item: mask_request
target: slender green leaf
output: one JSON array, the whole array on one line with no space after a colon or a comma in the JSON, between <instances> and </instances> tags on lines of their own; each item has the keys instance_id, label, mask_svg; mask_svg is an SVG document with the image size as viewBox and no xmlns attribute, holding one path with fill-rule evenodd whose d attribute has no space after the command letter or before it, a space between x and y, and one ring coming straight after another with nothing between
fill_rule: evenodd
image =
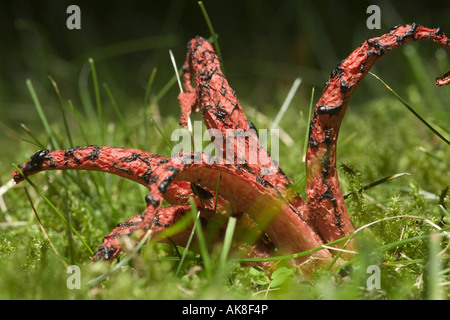
<instances>
[{"instance_id":1,"label":"slender green leaf","mask_svg":"<svg viewBox=\"0 0 450 320\"><path fill-rule=\"evenodd\" d=\"M36 191L44 200L51 208L57 215L70 229L84 245L90 253L92 256L94 253L92 249L91 249L84 239L77 231L73 226L74 225L70 224L64 216L53 204L40 190L28 177L23 174L21 170L17 165L13 164L15 168L24 178Z\"/></svg>"},{"instance_id":2,"label":"slender green leaf","mask_svg":"<svg viewBox=\"0 0 450 320\"><path fill-rule=\"evenodd\" d=\"M424 124L437 136L447 144L450 145L450 141L441 134L432 126L422 117L412 108L408 102L401 97L390 87L381 79L376 75L371 72L369 72L369 73L382 83L406 108Z\"/></svg>"},{"instance_id":3,"label":"slender green leaf","mask_svg":"<svg viewBox=\"0 0 450 320\"><path fill-rule=\"evenodd\" d=\"M220 263L223 267L226 263L227 259L231 247L233 236L236 224L236 218L234 217L230 217L228 221L228 222L225 234L223 247L221 252L220 259Z\"/></svg>"},{"instance_id":4,"label":"slender green leaf","mask_svg":"<svg viewBox=\"0 0 450 320\"><path fill-rule=\"evenodd\" d=\"M201 10L206 22L210 32L213 39L213 44L216 52L218 56L220 61L223 61L221 53L219 44L217 40L217 37L215 32L208 14L206 9L202 1L199 1L198 4ZM222 66L222 72L225 74L223 64Z\"/></svg>"},{"instance_id":5,"label":"slender green leaf","mask_svg":"<svg viewBox=\"0 0 450 320\"><path fill-rule=\"evenodd\" d=\"M91 70L92 77L95 95L97 108L98 125L100 129L101 136L101 140L104 141L105 137L105 128L103 116L103 110L100 93L98 79L97 73L94 60L90 57L88 60Z\"/></svg>"},{"instance_id":6,"label":"slender green leaf","mask_svg":"<svg viewBox=\"0 0 450 320\"><path fill-rule=\"evenodd\" d=\"M437 233L434 230L429 237L429 251L428 255L427 278L427 298L431 300L443 300L442 291L440 285L440 273L442 269L441 263L441 259L439 255L441 249L440 244L440 239Z\"/></svg>"},{"instance_id":7,"label":"slender green leaf","mask_svg":"<svg viewBox=\"0 0 450 320\"><path fill-rule=\"evenodd\" d=\"M45 130L53 149L59 149L59 147L52 130L44 113L36 93L32 83L30 79L26 79L26 83L29 91L32 97L36 110Z\"/></svg>"},{"instance_id":8,"label":"slender green leaf","mask_svg":"<svg viewBox=\"0 0 450 320\"><path fill-rule=\"evenodd\" d=\"M308 125L306 132L305 139L304 139L303 158L302 157L304 163L306 160L306 155L308 147L309 136L310 132L309 133L310 128ZM308 121L310 121L312 116L312 112L314 107L313 103L314 99L314 92L315 90L313 86L311 93L310 104L309 106Z\"/></svg>"},{"instance_id":9,"label":"slender green leaf","mask_svg":"<svg viewBox=\"0 0 450 320\"><path fill-rule=\"evenodd\" d=\"M189 202L191 206L191 213L194 219L198 221L199 222L195 224L195 232L197 237L200 253L203 261L203 265L205 269L205 271L208 277L211 277L212 274L211 263L209 255L207 248L208 247L206 243L202 228L202 226L199 220L198 214L197 207L193 198L189 197Z\"/></svg>"}]
</instances>

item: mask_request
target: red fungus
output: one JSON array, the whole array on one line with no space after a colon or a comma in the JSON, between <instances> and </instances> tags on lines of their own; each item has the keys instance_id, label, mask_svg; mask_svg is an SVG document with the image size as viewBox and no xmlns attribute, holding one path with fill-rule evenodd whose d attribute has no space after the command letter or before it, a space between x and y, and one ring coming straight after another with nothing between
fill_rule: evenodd
<instances>
[{"instance_id":1,"label":"red fungus","mask_svg":"<svg viewBox=\"0 0 450 320\"><path fill-rule=\"evenodd\" d=\"M135 149L89 146L59 151L41 150L31 157L30 161L20 167L23 174L27 176L46 170L92 170L112 173L132 180L148 187L150 192L146 197L147 207L142 213L120 224L104 238L103 243L95 253L94 260L114 260L121 251L119 236L137 233L140 240L149 229L156 234L171 226L190 210L189 197L193 197L206 224L211 223L213 213L226 218L233 214L238 218L238 228L245 230L246 235L234 238L234 249L245 257L268 257L274 254L274 247L282 253L296 253L316 248L355 232L345 206L336 171L336 144L341 123L351 96L361 81L376 62L393 49L413 40L430 40L450 51L449 41L440 28L432 29L415 24L393 27L389 33L366 41L338 65L326 82L323 94L316 106L310 125L310 132L306 157L307 173L306 200L290 190L291 182L274 160L266 162L245 160L231 164L224 162L225 156L217 158L205 153L181 153L169 159ZM221 70L220 62L212 47L205 39L198 37L189 42L183 77L184 92L179 95L181 110L181 125L186 126L190 113L201 111L207 128L219 130L225 137L226 130L236 130L249 131L253 126L246 118L238 101ZM326 247L307 256L291 260L293 265L302 267L304 271L330 263L333 255ZM246 156L256 151L268 154L263 146L253 142L259 142L256 134L250 133L245 140ZM172 238L176 244L185 245L189 233L188 229ZM224 140L215 142L220 153L230 152ZM435 81L437 85L450 84L450 72ZM12 174L17 184L24 178L17 171ZM163 198L172 205L167 207L161 207ZM220 176L219 196L214 192ZM237 151L235 147L231 153L237 161ZM192 76L195 80L196 88L191 87ZM203 192L194 192L195 185ZM214 203L217 195L217 209ZM264 268L271 263L263 263Z\"/></svg>"}]
</instances>

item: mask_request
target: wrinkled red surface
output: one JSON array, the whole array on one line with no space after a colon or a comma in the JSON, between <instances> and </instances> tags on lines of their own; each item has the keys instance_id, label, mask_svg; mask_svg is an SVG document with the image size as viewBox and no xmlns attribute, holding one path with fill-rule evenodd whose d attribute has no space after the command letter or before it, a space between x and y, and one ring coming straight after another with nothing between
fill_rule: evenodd
<instances>
[{"instance_id":1,"label":"wrinkled red surface","mask_svg":"<svg viewBox=\"0 0 450 320\"><path fill-rule=\"evenodd\" d=\"M331 241L353 232L353 227L348 215L340 187L336 169L336 145L340 126L351 96L362 80L369 72L373 65L392 50L410 41L428 40L436 43L448 51L450 51L449 39L443 34L440 28L432 29L415 24L393 27L390 32L379 37L366 40L362 45L353 51L346 59L342 60L338 66L331 74L325 86L324 92L317 104L310 126L310 139L306 156L307 174L307 183L306 190L308 198L308 203L311 209L310 218L317 227L318 231L325 242Z\"/></svg>"}]
</instances>

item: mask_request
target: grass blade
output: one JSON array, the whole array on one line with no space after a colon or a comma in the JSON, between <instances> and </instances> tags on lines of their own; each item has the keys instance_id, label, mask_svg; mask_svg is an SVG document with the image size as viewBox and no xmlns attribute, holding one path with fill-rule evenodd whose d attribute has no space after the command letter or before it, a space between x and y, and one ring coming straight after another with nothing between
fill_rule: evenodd
<instances>
[{"instance_id":1,"label":"grass blade","mask_svg":"<svg viewBox=\"0 0 450 320\"><path fill-rule=\"evenodd\" d=\"M438 97L434 92L431 84L420 80L430 78L430 73L425 64L423 58L421 58L419 53L416 47L412 46L406 46L403 51L406 57L411 70L416 79L421 89L424 93L426 98L430 105L438 109L443 110L444 106Z\"/></svg>"},{"instance_id":2,"label":"grass blade","mask_svg":"<svg viewBox=\"0 0 450 320\"><path fill-rule=\"evenodd\" d=\"M177 76L175 75L173 75L168 81L158 92L152 100L153 100L153 103L158 103L172 87L177 81Z\"/></svg>"},{"instance_id":3,"label":"grass blade","mask_svg":"<svg viewBox=\"0 0 450 320\"><path fill-rule=\"evenodd\" d=\"M220 264L223 268L225 266L229 252L231 248L232 241L235 228L236 224L236 218L234 217L230 217L228 221L228 222L225 234L223 246L220 257Z\"/></svg>"},{"instance_id":4,"label":"grass blade","mask_svg":"<svg viewBox=\"0 0 450 320\"><path fill-rule=\"evenodd\" d=\"M173 236L187 229L190 224L191 224L192 220L192 216L185 214L181 219L171 226L152 238L152 242L156 243L160 241L164 238L166 237L168 238Z\"/></svg>"},{"instance_id":5,"label":"grass blade","mask_svg":"<svg viewBox=\"0 0 450 320\"><path fill-rule=\"evenodd\" d=\"M152 72L147 83L144 100L144 115L143 119L144 131L144 145L146 150L149 150L149 144L148 123L147 121L148 117L148 109L150 109L151 105L149 99L150 101L150 93L156 76L157 68L153 68Z\"/></svg>"},{"instance_id":6,"label":"grass blade","mask_svg":"<svg viewBox=\"0 0 450 320\"><path fill-rule=\"evenodd\" d=\"M183 88L179 74L182 70L178 70L176 63L175 58L171 50L169 50L170 57L172 62L179 87L180 93L184 93ZM191 144L192 150L195 150L195 145L193 137L193 133L192 124L190 116L188 118L187 124L188 130L191 136Z\"/></svg>"},{"instance_id":7,"label":"grass blade","mask_svg":"<svg viewBox=\"0 0 450 320\"><path fill-rule=\"evenodd\" d=\"M49 237L42 223L34 205L30 196L26 187L25 189L24 187L26 195L32 208L32 210L37 220L41 230L45 238L49 243L54 252L57 256L61 256ZM63 260L60 261L64 264L64 265L67 269L68 266L67 263Z\"/></svg>"},{"instance_id":8,"label":"grass blade","mask_svg":"<svg viewBox=\"0 0 450 320\"><path fill-rule=\"evenodd\" d=\"M305 137L303 154L303 158L302 159L304 163L306 160L306 155L308 146L308 142L310 131L309 133L310 128L308 125ZM315 90L313 86L311 93L311 96L309 110L308 117L308 121L310 121L312 114L313 107L314 95Z\"/></svg>"},{"instance_id":9,"label":"grass blade","mask_svg":"<svg viewBox=\"0 0 450 320\"><path fill-rule=\"evenodd\" d=\"M425 153L426 155L443 163L447 165L448 166L450 166L450 161L445 158L440 156L435 153L431 152L427 150L423 147L418 147L417 149L421 152Z\"/></svg>"},{"instance_id":10,"label":"grass blade","mask_svg":"<svg viewBox=\"0 0 450 320\"><path fill-rule=\"evenodd\" d=\"M90 87L89 80L91 77L90 75L91 71L88 60L83 65L81 69L78 81L78 85L81 102L82 107L83 107L86 118L90 120L85 124L89 124L92 128L91 130L98 133L98 127L97 123L93 123L97 116L92 103L89 89Z\"/></svg>"},{"instance_id":11,"label":"grass blade","mask_svg":"<svg viewBox=\"0 0 450 320\"><path fill-rule=\"evenodd\" d=\"M34 141L34 142L27 140L23 139L26 141L30 143L34 144L40 148L41 149L45 149L45 147L37 138L25 124L20 124L20 126Z\"/></svg>"},{"instance_id":12,"label":"grass blade","mask_svg":"<svg viewBox=\"0 0 450 320\"><path fill-rule=\"evenodd\" d=\"M449 230L450 232L450 227L440 228L427 219L419 216L402 215L398 216L389 217L372 222L359 228L352 234L330 242L312 249L298 253L264 258L234 258L229 260L241 263L274 261L287 260L305 256L321 250L350 240L357 235L360 231L373 225L374 224L393 219L405 218L409 218L422 220L436 228L438 231L437 236L443 236L450 237ZM428 235L422 235L408 238L382 245L376 248L376 251L382 252L387 251L402 245L419 240L426 239L430 236ZM340 270L349 264L355 262L353 261L359 257L358 256L341 265L335 270Z\"/></svg>"},{"instance_id":13,"label":"grass blade","mask_svg":"<svg viewBox=\"0 0 450 320\"><path fill-rule=\"evenodd\" d=\"M223 61L218 41L217 42L217 37L206 9L202 1L199 1L198 4L201 10L206 22L212 37L215 50L218 56L220 61ZM224 71L224 67L222 64L222 73L226 74L225 73Z\"/></svg>"},{"instance_id":14,"label":"grass blade","mask_svg":"<svg viewBox=\"0 0 450 320\"><path fill-rule=\"evenodd\" d=\"M40 103L32 83L30 79L26 79L26 84L30 93L39 117L43 125L53 149L59 149L59 147L56 141L53 133L43 110Z\"/></svg>"},{"instance_id":15,"label":"grass blade","mask_svg":"<svg viewBox=\"0 0 450 320\"><path fill-rule=\"evenodd\" d=\"M103 87L104 89L111 102L114 109L117 117L120 122L122 127L126 129L127 129L127 126L119 108L118 107L116 101L113 96L111 91L109 87L105 82L103 85Z\"/></svg>"},{"instance_id":16,"label":"grass blade","mask_svg":"<svg viewBox=\"0 0 450 320\"><path fill-rule=\"evenodd\" d=\"M96 61L102 61L108 59L142 51L165 48L176 45L178 41L178 36L171 34L162 34L164 35L159 35L140 38L122 41L109 44L90 50L74 59L73 62L76 65L80 65L90 57L94 57Z\"/></svg>"},{"instance_id":17,"label":"grass blade","mask_svg":"<svg viewBox=\"0 0 450 320\"><path fill-rule=\"evenodd\" d=\"M69 108L74 116L76 120L82 136L86 145L90 144L89 143L89 140L86 134L87 133L83 126L83 120L81 114L75 108L71 100L68 100L68 104Z\"/></svg>"},{"instance_id":18,"label":"grass blade","mask_svg":"<svg viewBox=\"0 0 450 320\"><path fill-rule=\"evenodd\" d=\"M302 79L300 78L296 78L294 82L279 111L275 119L272 124L271 128L273 129L277 128L281 119L288 108L296 92L302 81Z\"/></svg>"},{"instance_id":19,"label":"grass blade","mask_svg":"<svg viewBox=\"0 0 450 320\"><path fill-rule=\"evenodd\" d=\"M219 173L218 182L217 180L216 189L215 200L214 205L214 209L211 221L208 228L208 242L211 243L214 235L217 230L217 225L216 221L217 213L217 206L219 194L221 178L221 173Z\"/></svg>"},{"instance_id":20,"label":"grass blade","mask_svg":"<svg viewBox=\"0 0 450 320\"><path fill-rule=\"evenodd\" d=\"M429 239L429 244L428 265L427 272L428 270L427 279L427 295L428 299L433 300L440 300L443 298L439 283L440 283L441 261L439 254L440 248L440 240L438 235L435 231L430 234Z\"/></svg>"},{"instance_id":21,"label":"grass blade","mask_svg":"<svg viewBox=\"0 0 450 320\"><path fill-rule=\"evenodd\" d=\"M362 187L362 188L357 191L360 192L361 192L372 188L376 186L389 181L405 175L411 175L408 173L398 173L378 180L371 183ZM352 193L353 192L344 195L344 199L347 199Z\"/></svg>"},{"instance_id":22,"label":"grass blade","mask_svg":"<svg viewBox=\"0 0 450 320\"><path fill-rule=\"evenodd\" d=\"M104 141L104 137L105 133L103 117L103 110L101 100L97 74L94 60L90 57L88 60L91 70L92 77L95 95L97 107L97 111L98 123L100 129L101 137L102 141Z\"/></svg>"},{"instance_id":23,"label":"grass blade","mask_svg":"<svg viewBox=\"0 0 450 320\"><path fill-rule=\"evenodd\" d=\"M196 217L195 214L192 217L191 215L191 219L194 218L194 224L188 240L182 255L176 272L174 276L178 276L179 272L180 272L190 246L193 239L194 233L195 235L196 226L198 222L199 221L197 215Z\"/></svg>"},{"instance_id":24,"label":"grass blade","mask_svg":"<svg viewBox=\"0 0 450 320\"><path fill-rule=\"evenodd\" d=\"M402 98L391 88L381 79L376 75L371 72L369 72L369 73L382 83L405 107L415 116L424 124L436 135L447 144L450 145L450 141L443 136L432 126L423 118L411 107L409 103Z\"/></svg>"},{"instance_id":25,"label":"grass blade","mask_svg":"<svg viewBox=\"0 0 450 320\"><path fill-rule=\"evenodd\" d=\"M53 204L39 189L27 176L25 176L17 165L13 164L14 167L24 178L36 191L52 209L57 215L71 230L84 245L92 256L95 253L93 251L86 242L76 230L73 226L74 225L70 224L64 216Z\"/></svg>"},{"instance_id":26,"label":"grass blade","mask_svg":"<svg viewBox=\"0 0 450 320\"><path fill-rule=\"evenodd\" d=\"M156 76L157 70L157 68L153 68L152 73L150 74L146 89L145 94L144 100L144 104L146 105L149 103L149 99L152 86L153 86L154 80Z\"/></svg>"},{"instance_id":27,"label":"grass blade","mask_svg":"<svg viewBox=\"0 0 450 320\"><path fill-rule=\"evenodd\" d=\"M72 146L74 145L71 134L69 128L66 116L64 109L64 107L60 92L57 84L50 75L49 78L54 88L58 98L61 111L63 120L64 127L69 141L69 145Z\"/></svg>"},{"instance_id":28,"label":"grass blade","mask_svg":"<svg viewBox=\"0 0 450 320\"><path fill-rule=\"evenodd\" d=\"M162 137L165 141L169 149L169 155L173 149L173 146L171 142L168 138L164 133L160 127L159 127L154 119L151 120L153 124Z\"/></svg>"},{"instance_id":29,"label":"grass blade","mask_svg":"<svg viewBox=\"0 0 450 320\"><path fill-rule=\"evenodd\" d=\"M179 87L180 92L183 93L183 89L180 78L179 73L179 71L176 65L175 57L174 56L171 50L169 50L169 54L171 59L177 79L177 80Z\"/></svg>"},{"instance_id":30,"label":"grass blade","mask_svg":"<svg viewBox=\"0 0 450 320\"><path fill-rule=\"evenodd\" d=\"M221 173L219 173L218 181L216 187L216 191L214 207L214 216L217 212L217 206L219 194L221 178Z\"/></svg>"},{"instance_id":31,"label":"grass blade","mask_svg":"<svg viewBox=\"0 0 450 320\"><path fill-rule=\"evenodd\" d=\"M197 222L198 221L195 225L195 231L197 238L199 246L200 253L202 258L205 271L208 278L212 275L211 264L210 258L208 253L207 246L200 221L197 212L198 212L197 207L193 198L191 197L190 196L189 202L191 206L191 213Z\"/></svg>"}]
</instances>

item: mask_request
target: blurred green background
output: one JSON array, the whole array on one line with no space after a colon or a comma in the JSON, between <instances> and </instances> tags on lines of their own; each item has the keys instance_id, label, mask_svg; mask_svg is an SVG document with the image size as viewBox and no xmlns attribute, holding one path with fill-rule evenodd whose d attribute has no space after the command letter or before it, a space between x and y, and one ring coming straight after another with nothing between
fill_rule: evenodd
<instances>
[{"instance_id":1,"label":"blurred green background","mask_svg":"<svg viewBox=\"0 0 450 320\"><path fill-rule=\"evenodd\" d=\"M63 101L72 100L76 108L83 112L83 102L79 93L87 88L94 102L90 72L87 60L90 56L95 60L100 84L107 83L113 93L119 107L126 116L132 117L143 104L146 85L153 68L158 68L152 93L158 92L174 74L168 51L172 50L179 66L184 62L187 41L196 35L209 37L210 33L196 1L181 0L167 1L0 1L0 144L8 150L2 154L1 182L5 182L10 163L20 161L15 154L24 133L18 125L23 123L36 132L42 132L42 126L36 114L25 81L31 79L50 123L62 122L57 97L48 76L52 77L58 85ZM250 105L271 117L276 114L295 78L300 77L304 80L294 100L293 107L306 113L312 86L316 87L316 102L330 72L337 63L367 38L385 33L394 25L413 22L432 27L440 26L445 31L450 29L450 5L448 1L266 1L205 1L203 1L218 35L227 76L242 103ZM374 70L390 84L400 84L395 89L402 95L408 84L418 82L401 52L394 52ZM356 110L371 99L386 95L386 91L373 79L364 81L352 100L352 107ZM174 84L158 105L163 116L170 115L179 116L177 96L179 87ZM81 10L81 30L66 29L67 7L71 4L78 4ZM381 9L381 30L368 30L366 9L371 4L377 4ZM436 45L426 43L417 47L433 68ZM105 116L113 115L111 108L105 107Z\"/></svg>"}]
</instances>

